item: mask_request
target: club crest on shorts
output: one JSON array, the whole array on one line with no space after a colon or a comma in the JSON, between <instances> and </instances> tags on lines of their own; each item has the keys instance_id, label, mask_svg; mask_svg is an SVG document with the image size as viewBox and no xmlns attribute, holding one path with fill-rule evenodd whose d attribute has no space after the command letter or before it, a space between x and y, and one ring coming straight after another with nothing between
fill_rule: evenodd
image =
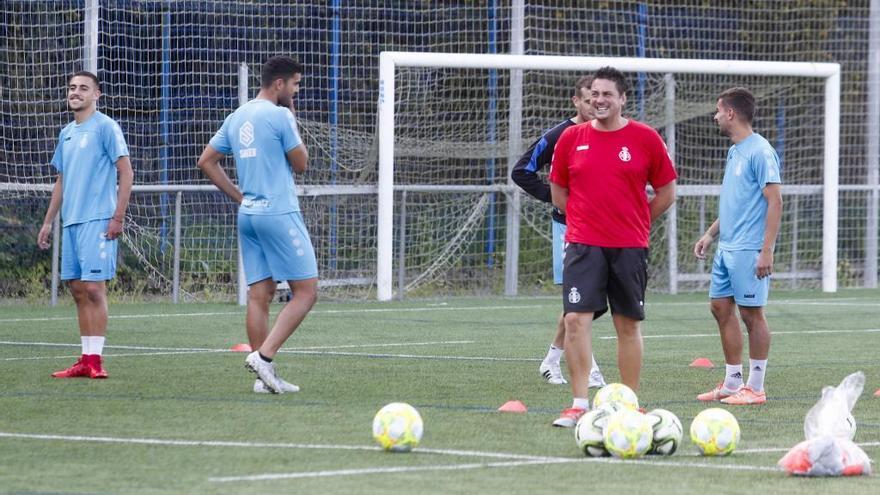
<instances>
[{"instance_id":1,"label":"club crest on shorts","mask_svg":"<svg viewBox=\"0 0 880 495\"><path fill-rule=\"evenodd\" d=\"M632 158L627 146L626 148L624 145L618 155L621 161L626 162L630 161Z\"/></svg>"},{"instance_id":2,"label":"club crest on shorts","mask_svg":"<svg viewBox=\"0 0 880 495\"><path fill-rule=\"evenodd\" d=\"M577 287L572 287L568 295L568 302L572 304L576 304L580 302L581 300L581 296L578 291Z\"/></svg>"}]
</instances>

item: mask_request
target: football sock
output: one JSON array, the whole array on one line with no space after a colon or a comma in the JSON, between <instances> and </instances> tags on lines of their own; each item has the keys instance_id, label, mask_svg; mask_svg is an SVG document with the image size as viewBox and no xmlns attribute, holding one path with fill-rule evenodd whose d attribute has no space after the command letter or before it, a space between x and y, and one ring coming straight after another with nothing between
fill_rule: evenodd
<instances>
[{"instance_id":1,"label":"football sock","mask_svg":"<svg viewBox=\"0 0 880 495\"><path fill-rule=\"evenodd\" d=\"M260 358L264 361L268 363L272 363L273 361L273 359L265 356L261 353L258 353Z\"/></svg>"},{"instance_id":2,"label":"football sock","mask_svg":"<svg viewBox=\"0 0 880 495\"><path fill-rule=\"evenodd\" d=\"M105 336L91 336L89 337L84 337L82 338L88 341L89 352L86 354L102 355L105 340Z\"/></svg>"},{"instance_id":3,"label":"football sock","mask_svg":"<svg viewBox=\"0 0 880 495\"><path fill-rule=\"evenodd\" d=\"M723 386L727 390L732 391L736 391L743 385L742 364L733 365L729 364L726 364L725 380Z\"/></svg>"},{"instance_id":4,"label":"football sock","mask_svg":"<svg viewBox=\"0 0 880 495\"><path fill-rule=\"evenodd\" d=\"M563 349L558 348L552 345L551 344L548 351L543 361L545 365L546 364L558 364L560 361L563 353Z\"/></svg>"},{"instance_id":5,"label":"football sock","mask_svg":"<svg viewBox=\"0 0 880 495\"><path fill-rule=\"evenodd\" d=\"M573 400L573 408L583 409L584 410L588 410L589 408L589 402L588 398L579 398L575 397Z\"/></svg>"},{"instance_id":6,"label":"football sock","mask_svg":"<svg viewBox=\"0 0 880 495\"><path fill-rule=\"evenodd\" d=\"M90 354L90 342L89 337L85 336L81 336L81 341L82 355L86 355Z\"/></svg>"},{"instance_id":7,"label":"football sock","mask_svg":"<svg viewBox=\"0 0 880 495\"><path fill-rule=\"evenodd\" d=\"M750 373L748 379L748 385L754 392L761 392L764 388L764 376L767 364L767 360L760 360L750 359Z\"/></svg>"}]
</instances>

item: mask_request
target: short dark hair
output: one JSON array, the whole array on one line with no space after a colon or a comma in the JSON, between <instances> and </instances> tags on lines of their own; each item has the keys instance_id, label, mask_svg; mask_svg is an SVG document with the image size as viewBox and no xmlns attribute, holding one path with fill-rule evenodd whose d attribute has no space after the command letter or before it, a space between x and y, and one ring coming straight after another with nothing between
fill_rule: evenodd
<instances>
[{"instance_id":1,"label":"short dark hair","mask_svg":"<svg viewBox=\"0 0 880 495\"><path fill-rule=\"evenodd\" d=\"M591 86L593 79L594 79L592 75L586 75L580 77L576 82L574 88L574 95L580 96L581 90L585 88L589 90Z\"/></svg>"},{"instance_id":2,"label":"short dark hair","mask_svg":"<svg viewBox=\"0 0 880 495\"><path fill-rule=\"evenodd\" d=\"M596 71L593 75L593 80L600 79L610 80L614 82L617 90L621 96L626 95L630 89L626 78L622 72L611 66L605 66Z\"/></svg>"},{"instance_id":3,"label":"short dark hair","mask_svg":"<svg viewBox=\"0 0 880 495\"><path fill-rule=\"evenodd\" d=\"M277 79L282 78L286 80L292 77L297 73L302 74L304 69L302 64L292 58L285 56L275 56L268 59L263 65L261 69L261 83L264 88L269 87Z\"/></svg>"},{"instance_id":4,"label":"short dark hair","mask_svg":"<svg viewBox=\"0 0 880 495\"><path fill-rule=\"evenodd\" d=\"M68 79L68 84L74 77L81 76L86 77L91 79L95 84L96 88L100 91L101 87L100 81L97 76L93 73L89 71L83 70L72 73Z\"/></svg>"},{"instance_id":5,"label":"short dark hair","mask_svg":"<svg viewBox=\"0 0 880 495\"><path fill-rule=\"evenodd\" d=\"M733 87L722 92L719 97L723 106L733 109L737 115L750 124L753 122L755 111L755 100L753 95L750 91L743 87Z\"/></svg>"}]
</instances>

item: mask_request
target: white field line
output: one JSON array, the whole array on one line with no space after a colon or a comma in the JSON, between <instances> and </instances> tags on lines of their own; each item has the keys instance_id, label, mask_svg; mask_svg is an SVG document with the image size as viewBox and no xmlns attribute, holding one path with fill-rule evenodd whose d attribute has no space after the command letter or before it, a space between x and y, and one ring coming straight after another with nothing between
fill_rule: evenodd
<instances>
[{"instance_id":1,"label":"white field line","mask_svg":"<svg viewBox=\"0 0 880 495\"><path fill-rule=\"evenodd\" d=\"M743 449L737 449L736 452L743 454L754 454L767 453L788 452L794 445L790 447L779 447L775 448L771 447L767 448ZM874 441L870 442L855 443L860 447L876 447L880 446L880 441ZM699 456L699 454L695 453L693 454Z\"/></svg>"},{"instance_id":2,"label":"white field line","mask_svg":"<svg viewBox=\"0 0 880 495\"><path fill-rule=\"evenodd\" d=\"M330 309L324 310L318 309L310 312L311 315L359 314L366 313L397 313L420 312L453 311L518 310L526 310L561 306L557 304L528 304L506 305L468 306L447 306L434 303L425 307L413 308L373 308L334 310ZM842 299L824 300L797 299L791 300L771 300L768 307L791 305L842 306L880 306L874 298L840 298ZM244 316L244 310L230 312L169 313L109 315L109 319L138 319L161 318L207 316ZM65 316L63 317L34 317L0 318L0 323L31 322L60 321L69 321L76 320L76 316ZM678 301L649 303L648 308L654 307L708 305L708 299L704 301Z\"/></svg>"},{"instance_id":3,"label":"white field line","mask_svg":"<svg viewBox=\"0 0 880 495\"><path fill-rule=\"evenodd\" d=\"M280 352L305 351L332 349L359 348L394 347L472 344L476 341L466 340L453 340L448 341L406 342L381 343L369 344L353 344L330 346L323 346L301 347L293 349L281 349ZM232 352L228 349L212 348L183 348L163 347L116 345L105 345L106 349L146 350L153 351L174 351L197 352ZM37 346L60 347L80 347L81 344L67 343L32 342L10 341L0 341L0 345Z\"/></svg>"},{"instance_id":4,"label":"white field line","mask_svg":"<svg viewBox=\"0 0 880 495\"><path fill-rule=\"evenodd\" d=\"M312 477L321 477L435 470L455 470L582 462L591 462L631 464L634 462L608 458L577 458L532 456L492 452L435 449L418 449L413 453L471 457L509 459L505 462L476 463L438 466L353 469L344 470L290 473L273 473L208 479L215 482L252 481ZM38 440L160 446L254 448L283 449L369 451L374 452L380 451L379 447L370 446L305 444L226 441L170 440L164 439L104 437L59 435L0 432L0 437ZM709 462L680 462L646 459L637 462L641 465L655 466L777 472L779 469L763 466L720 464Z\"/></svg>"},{"instance_id":5,"label":"white field line","mask_svg":"<svg viewBox=\"0 0 880 495\"><path fill-rule=\"evenodd\" d=\"M731 464L719 464L711 462L680 462L657 460L649 458L645 458L635 461L629 461L611 458L548 458L531 460L427 466L350 469L327 471L309 471L286 473L269 473L263 474L208 478L208 481L221 483L236 482L271 481L277 480L360 475L405 473L431 471L454 471L476 469L497 468L570 463L596 463L664 467L662 468L675 467L690 469L697 468L716 470L775 472L782 473L781 469L775 467Z\"/></svg>"},{"instance_id":6,"label":"white field line","mask_svg":"<svg viewBox=\"0 0 880 495\"><path fill-rule=\"evenodd\" d=\"M270 473L264 474L208 478L209 482L225 483L236 482L271 481L277 480L311 478L319 478L360 475L406 473L432 471L459 471L463 470L538 465L579 462L579 459L561 459L559 460L543 460L515 461L480 463L426 466L351 469L322 471L312 471L285 473Z\"/></svg>"},{"instance_id":7,"label":"white field line","mask_svg":"<svg viewBox=\"0 0 880 495\"><path fill-rule=\"evenodd\" d=\"M203 447L267 448L274 449L331 450L366 451L382 451L378 446L283 443L228 441L155 439L149 438L99 437L89 436L39 434L6 432L0 432L0 437L41 440L79 442L164 446ZM422 454L431 454L466 457L493 458L524 461L568 460L565 458L558 458L494 452L474 451L443 449L427 449L419 448L415 453Z\"/></svg>"},{"instance_id":8,"label":"white field line","mask_svg":"<svg viewBox=\"0 0 880 495\"><path fill-rule=\"evenodd\" d=\"M771 336L787 335L831 334L852 333L879 333L880 329L875 328L871 329L858 329L836 330L815 330L793 331L771 331ZM642 334L643 339L660 339L689 338L698 338L711 337L718 338L719 334L717 333L697 334L670 334L660 335ZM603 340L616 340L617 336L601 336L597 338Z\"/></svg>"},{"instance_id":9,"label":"white field line","mask_svg":"<svg viewBox=\"0 0 880 495\"><path fill-rule=\"evenodd\" d=\"M322 346L284 349L280 349L278 353L291 354L345 356L365 356L377 358L429 359L434 360L508 362L535 362L541 360L537 358L500 357L484 356L427 355L388 353L374 353L334 351L325 349L412 346L472 344L476 341L434 341L429 342L366 344L356 344L336 346ZM116 345L112 346L107 345L104 349L121 349L155 351L166 351L170 354L179 353L213 353L232 352L227 349L205 348L178 348ZM880 333L880 329L823 330L783 331L772 332L773 336L788 335L836 334ZM718 333L707 333L703 334L679 334L643 335L643 339L680 339L703 338L718 338ZM37 342L0 341L0 345L72 347L79 347L81 344L72 344ZM597 336L597 340L617 340L615 335L609 336ZM0 360L16 360L21 358L9 358ZM121 353L114 356L123 356Z\"/></svg>"},{"instance_id":10,"label":"white field line","mask_svg":"<svg viewBox=\"0 0 880 495\"><path fill-rule=\"evenodd\" d=\"M154 356L182 355L185 354L201 354L223 352L228 352L224 350L212 351L195 350L193 351L161 352L127 353L119 354L104 354L104 357L112 357L110 358L125 357ZM2 358L0 361L18 361L41 360L66 359L75 359L80 357L80 355L58 355L56 356L17 357L11 358Z\"/></svg>"}]
</instances>

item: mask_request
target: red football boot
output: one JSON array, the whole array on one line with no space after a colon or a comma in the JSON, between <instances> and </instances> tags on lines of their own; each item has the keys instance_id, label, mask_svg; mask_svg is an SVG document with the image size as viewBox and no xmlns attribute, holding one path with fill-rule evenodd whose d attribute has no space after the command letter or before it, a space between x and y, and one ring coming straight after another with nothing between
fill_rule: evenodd
<instances>
[{"instance_id":1,"label":"red football boot","mask_svg":"<svg viewBox=\"0 0 880 495\"><path fill-rule=\"evenodd\" d=\"M91 377L92 372L90 367L85 363L88 356L82 355L80 359L70 367L66 369L52 373L51 377L60 378L68 378Z\"/></svg>"},{"instance_id":2,"label":"red football boot","mask_svg":"<svg viewBox=\"0 0 880 495\"><path fill-rule=\"evenodd\" d=\"M86 358L85 362L89 370L89 378L96 379L104 379L108 377L107 372L103 369L102 362L102 355L93 354L91 355L86 355L85 358Z\"/></svg>"}]
</instances>

